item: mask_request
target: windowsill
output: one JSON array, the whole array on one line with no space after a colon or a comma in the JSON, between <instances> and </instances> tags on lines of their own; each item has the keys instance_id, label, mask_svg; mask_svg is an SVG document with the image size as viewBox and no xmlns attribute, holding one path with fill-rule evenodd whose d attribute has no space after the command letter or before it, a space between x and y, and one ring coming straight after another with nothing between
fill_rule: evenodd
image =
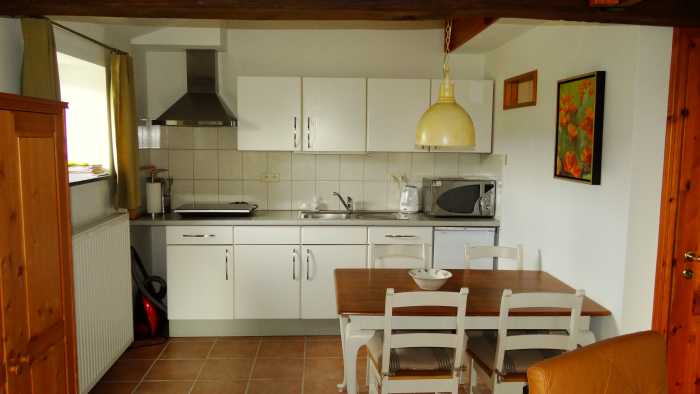
<instances>
[{"instance_id":1,"label":"windowsill","mask_svg":"<svg viewBox=\"0 0 700 394\"><path fill-rule=\"evenodd\" d=\"M109 173L98 174L86 173L69 173L69 187L77 186L85 184L104 180L109 179L112 175Z\"/></svg>"}]
</instances>

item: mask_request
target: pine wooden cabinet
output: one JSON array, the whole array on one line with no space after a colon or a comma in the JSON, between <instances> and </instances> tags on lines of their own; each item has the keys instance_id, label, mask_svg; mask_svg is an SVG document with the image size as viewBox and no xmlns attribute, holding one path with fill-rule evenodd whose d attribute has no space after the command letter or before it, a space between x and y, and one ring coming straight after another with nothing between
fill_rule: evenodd
<instances>
[{"instance_id":1,"label":"pine wooden cabinet","mask_svg":"<svg viewBox=\"0 0 700 394\"><path fill-rule=\"evenodd\" d=\"M430 79L368 79L367 84L367 151L390 152L418 152L425 151L424 147L416 146L416 127L422 115L428 108L430 104Z\"/></svg>"},{"instance_id":2,"label":"pine wooden cabinet","mask_svg":"<svg viewBox=\"0 0 700 394\"><path fill-rule=\"evenodd\" d=\"M238 150L292 151L301 150L302 141L301 126L302 128L301 111L302 103L301 78L297 77L238 77L237 82Z\"/></svg>"},{"instance_id":3,"label":"pine wooden cabinet","mask_svg":"<svg viewBox=\"0 0 700 394\"><path fill-rule=\"evenodd\" d=\"M492 153L493 104L494 84L492 80L455 80L455 97L458 103L469 113L473 120L476 132L476 141L475 145L472 149L458 148L430 147L430 150L434 152L457 152L488 153ZM438 97L439 88L441 80L435 79L431 81L431 104L436 102Z\"/></svg>"},{"instance_id":4,"label":"pine wooden cabinet","mask_svg":"<svg viewBox=\"0 0 700 394\"><path fill-rule=\"evenodd\" d=\"M4 338L0 343L0 392L32 394L77 392L76 381L75 330L70 212L67 173L64 116L65 104L61 103L0 93L0 254L2 261L0 265L0 325Z\"/></svg>"},{"instance_id":5,"label":"pine wooden cabinet","mask_svg":"<svg viewBox=\"0 0 700 394\"><path fill-rule=\"evenodd\" d=\"M366 151L366 78L303 78L303 111L305 136L303 150L313 152L362 152Z\"/></svg>"}]
</instances>

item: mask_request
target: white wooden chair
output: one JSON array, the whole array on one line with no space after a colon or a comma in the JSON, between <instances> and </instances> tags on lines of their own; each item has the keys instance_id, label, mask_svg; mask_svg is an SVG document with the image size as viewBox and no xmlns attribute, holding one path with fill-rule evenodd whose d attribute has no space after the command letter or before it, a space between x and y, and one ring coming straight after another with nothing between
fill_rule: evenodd
<instances>
[{"instance_id":1,"label":"white wooden chair","mask_svg":"<svg viewBox=\"0 0 700 394\"><path fill-rule=\"evenodd\" d=\"M428 258L428 247L425 243L405 244L384 244L372 243L369 248L370 254L368 261L369 263L369 268L429 268L430 262Z\"/></svg>"},{"instance_id":2,"label":"white wooden chair","mask_svg":"<svg viewBox=\"0 0 700 394\"><path fill-rule=\"evenodd\" d=\"M457 394L463 367L463 358L465 346L465 315L468 293L468 288L462 288L459 293L453 292L434 292L424 291L395 293L393 289L387 289L385 309L384 331L376 333L367 345L370 363L370 374L368 382L370 386L370 393L377 393L377 385L380 384L381 394L392 393L443 392ZM392 317L394 308L417 307L423 306L443 306L456 308L455 322L451 327L455 331L396 331L392 331Z\"/></svg>"},{"instance_id":3,"label":"white wooden chair","mask_svg":"<svg viewBox=\"0 0 700 394\"><path fill-rule=\"evenodd\" d=\"M576 348L578 344L579 327L584 291L579 289L575 294L567 293L522 293L514 294L508 289L503 292L500 309L499 328L496 337L485 331L482 336L470 337L467 352L471 358L471 389L474 393L477 379L477 368L490 377L489 382L493 394L521 394L527 380L526 371L529 366L546 358L552 357ZM568 330L516 330L512 329L515 316L510 316L510 310L520 308L558 308L570 310L570 322Z\"/></svg>"},{"instance_id":4,"label":"white wooden chair","mask_svg":"<svg viewBox=\"0 0 700 394\"><path fill-rule=\"evenodd\" d=\"M516 270L522 270L524 257L523 248L522 244L515 247L495 246L465 246L465 260L467 269L471 269L478 268L473 266L475 260L487 258L508 259L514 261L516 264ZM493 268L498 270L498 264Z\"/></svg>"}]
</instances>

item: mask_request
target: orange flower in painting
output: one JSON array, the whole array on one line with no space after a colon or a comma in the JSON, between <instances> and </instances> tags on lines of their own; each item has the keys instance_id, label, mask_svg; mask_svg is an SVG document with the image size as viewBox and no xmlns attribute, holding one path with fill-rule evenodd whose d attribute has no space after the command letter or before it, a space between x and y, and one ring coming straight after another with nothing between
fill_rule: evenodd
<instances>
[{"instance_id":1,"label":"orange flower in painting","mask_svg":"<svg viewBox=\"0 0 700 394\"><path fill-rule=\"evenodd\" d=\"M579 96L580 100L583 100L583 96L584 96L587 91L590 97L591 96L595 93L595 87L593 84L593 80L591 79L586 79L581 81L578 87Z\"/></svg>"},{"instance_id":2,"label":"orange flower in painting","mask_svg":"<svg viewBox=\"0 0 700 394\"><path fill-rule=\"evenodd\" d=\"M583 162L588 166L590 166L592 161L592 152L590 148L589 147L585 147L582 151L581 154Z\"/></svg>"},{"instance_id":3,"label":"orange flower in painting","mask_svg":"<svg viewBox=\"0 0 700 394\"><path fill-rule=\"evenodd\" d=\"M571 140L573 141L578 135L578 131L576 125L572 124L574 123L569 123L567 127L567 131L570 139Z\"/></svg>"},{"instance_id":4,"label":"orange flower in painting","mask_svg":"<svg viewBox=\"0 0 700 394\"><path fill-rule=\"evenodd\" d=\"M571 151L565 152L563 165L566 172L577 178L581 178L581 172L582 172L575 154Z\"/></svg>"},{"instance_id":5,"label":"orange flower in painting","mask_svg":"<svg viewBox=\"0 0 700 394\"><path fill-rule=\"evenodd\" d=\"M561 173L562 165L561 159L558 156L556 159L556 174L560 174Z\"/></svg>"},{"instance_id":6,"label":"orange flower in painting","mask_svg":"<svg viewBox=\"0 0 700 394\"><path fill-rule=\"evenodd\" d=\"M589 139L593 140L593 122L594 112L592 108L586 108L585 113L586 111L585 116L581 123L580 127L582 128L587 135Z\"/></svg>"},{"instance_id":7,"label":"orange flower in painting","mask_svg":"<svg viewBox=\"0 0 700 394\"><path fill-rule=\"evenodd\" d=\"M564 110L560 110L559 115L559 122L561 126L565 126L568 124L570 120L570 116L568 112Z\"/></svg>"}]
</instances>

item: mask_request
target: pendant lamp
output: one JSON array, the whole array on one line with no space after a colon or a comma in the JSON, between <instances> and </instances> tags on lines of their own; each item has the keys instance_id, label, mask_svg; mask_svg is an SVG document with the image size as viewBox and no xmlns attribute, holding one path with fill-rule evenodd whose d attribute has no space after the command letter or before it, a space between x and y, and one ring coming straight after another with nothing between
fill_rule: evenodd
<instances>
[{"instance_id":1,"label":"pendant lamp","mask_svg":"<svg viewBox=\"0 0 700 394\"><path fill-rule=\"evenodd\" d=\"M454 95L454 84L449 77L448 53L452 24L452 20L447 20L445 27L445 35L443 65L443 78L440 85L438 100L423 114L419 121L416 132L416 144L422 146L455 147L473 147L475 143L475 131L473 122L469 114L456 101Z\"/></svg>"}]
</instances>

